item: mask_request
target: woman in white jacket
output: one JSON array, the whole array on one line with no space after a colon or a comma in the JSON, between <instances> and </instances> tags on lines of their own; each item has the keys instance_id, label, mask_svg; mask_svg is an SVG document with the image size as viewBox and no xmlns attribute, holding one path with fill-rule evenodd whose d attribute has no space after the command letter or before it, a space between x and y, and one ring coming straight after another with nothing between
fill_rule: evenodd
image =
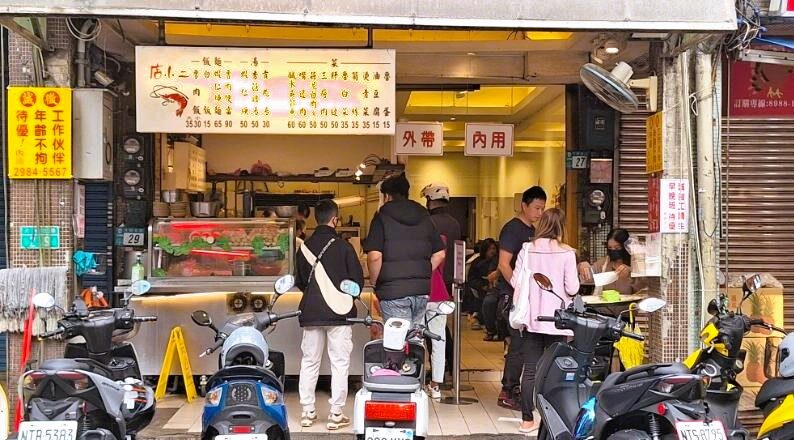
<instances>
[{"instance_id":1,"label":"woman in white jacket","mask_svg":"<svg viewBox=\"0 0 794 440\"><path fill-rule=\"evenodd\" d=\"M536 233L531 242L524 244L516 262L515 270L511 282L515 290L513 300L516 311L525 311L524 315L511 320L511 325L521 330L521 339L523 358L523 372L521 381L522 421L519 431L526 433L533 432L537 428L533 418L534 403L533 399L535 375L537 363L546 348L556 342L563 342L573 334L569 331L557 329L553 323L536 321L538 316L553 316L555 310L560 309L560 301L554 296L541 290L532 278L532 273L542 273L550 279L557 294L564 298L566 307L570 302L570 297L578 292L580 284L577 271L575 250L564 243L564 212L556 207L544 212L536 227Z\"/></svg>"}]
</instances>

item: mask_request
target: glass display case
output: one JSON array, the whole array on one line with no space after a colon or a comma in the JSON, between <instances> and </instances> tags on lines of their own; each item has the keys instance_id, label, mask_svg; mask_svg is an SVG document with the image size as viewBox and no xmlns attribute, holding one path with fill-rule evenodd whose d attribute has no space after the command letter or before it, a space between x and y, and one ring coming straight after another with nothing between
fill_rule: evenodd
<instances>
[{"instance_id":1,"label":"glass display case","mask_svg":"<svg viewBox=\"0 0 794 440\"><path fill-rule=\"evenodd\" d=\"M147 275L153 284L170 281L203 281L272 281L278 277L292 272L294 261L294 220L278 218L226 219L217 218L205 219L159 219L152 222L149 233L149 246L150 264Z\"/></svg>"}]
</instances>

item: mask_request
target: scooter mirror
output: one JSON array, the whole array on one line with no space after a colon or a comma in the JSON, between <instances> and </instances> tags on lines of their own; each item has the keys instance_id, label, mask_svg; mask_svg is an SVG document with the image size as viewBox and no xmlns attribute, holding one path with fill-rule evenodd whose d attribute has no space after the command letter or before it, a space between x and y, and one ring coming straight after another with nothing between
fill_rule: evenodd
<instances>
[{"instance_id":1,"label":"scooter mirror","mask_svg":"<svg viewBox=\"0 0 794 440\"><path fill-rule=\"evenodd\" d=\"M549 278L543 274L537 272L533 274L533 278L538 285L539 285L541 289L548 291L553 291L553 285Z\"/></svg>"},{"instance_id":2,"label":"scooter mirror","mask_svg":"<svg viewBox=\"0 0 794 440\"><path fill-rule=\"evenodd\" d=\"M352 280L346 279L340 283L340 291L354 298L358 298L361 293L361 288L358 283Z\"/></svg>"},{"instance_id":3,"label":"scooter mirror","mask_svg":"<svg viewBox=\"0 0 794 440\"><path fill-rule=\"evenodd\" d=\"M279 295L283 294L290 290L295 284L295 279L293 275L288 274L281 277L276 280L274 287L275 293Z\"/></svg>"},{"instance_id":4,"label":"scooter mirror","mask_svg":"<svg viewBox=\"0 0 794 440\"><path fill-rule=\"evenodd\" d=\"M41 292L33 296L32 301L35 307L43 309L47 309L51 308L55 306L55 298L50 294L45 292Z\"/></svg>"},{"instance_id":5,"label":"scooter mirror","mask_svg":"<svg viewBox=\"0 0 794 440\"><path fill-rule=\"evenodd\" d=\"M151 289L151 285L148 281L144 280L139 280L134 282L131 286L131 291L130 291L132 295L138 296L142 295L146 293Z\"/></svg>"},{"instance_id":6,"label":"scooter mirror","mask_svg":"<svg viewBox=\"0 0 794 440\"><path fill-rule=\"evenodd\" d=\"M200 326L207 327L212 326L212 320L206 311L202 310L196 310L191 314L191 318L193 322Z\"/></svg>"},{"instance_id":7,"label":"scooter mirror","mask_svg":"<svg viewBox=\"0 0 794 440\"><path fill-rule=\"evenodd\" d=\"M651 313L657 311L666 306L667 302L663 299L650 297L640 301L637 306L640 310L647 313Z\"/></svg>"},{"instance_id":8,"label":"scooter mirror","mask_svg":"<svg viewBox=\"0 0 794 440\"><path fill-rule=\"evenodd\" d=\"M756 291L760 289L762 284L760 275L756 274L745 280L744 287L745 294L744 295L744 299L746 299L753 295Z\"/></svg>"},{"instance_id":9,"label":"scooter mirror","mask_svg":"<svg viewBox=\"0 0 794 440\"><path fill-rule=\"evenodd\" d=\"M453 313L455 309L455 303L452 301L443 301L437 306L437 310L440 316L441 315L449 315Z\"/></svg>"},{"instance_id":10,"label":"scooter mirror","mask_svg":"<svg viewBox=\"0 0 794 440\"><path fill-rule=\"evenodd\" d=\"M710 315L715 316L719 313L719 306L717 298L710 300L707 307L707 311Z\"/></svg>"}]
</instances>

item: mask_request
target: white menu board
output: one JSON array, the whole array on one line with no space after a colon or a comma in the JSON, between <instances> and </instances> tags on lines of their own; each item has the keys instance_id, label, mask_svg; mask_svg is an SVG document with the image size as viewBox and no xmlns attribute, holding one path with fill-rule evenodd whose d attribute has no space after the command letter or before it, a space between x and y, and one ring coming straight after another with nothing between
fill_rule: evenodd
<instances>
[{"instance_id":1,"label":"white menu board","mask_svg":"<svg viewBox=\"0 0 794 440\"><path fill-rule=\"evenodd\" d=\"M136 119L138 132L189 133L241 133L393 135L395 130L395 50L357 49L353 50L230 48L160 46L137 46L136 51Z\"/></svg>"}]
</instances>

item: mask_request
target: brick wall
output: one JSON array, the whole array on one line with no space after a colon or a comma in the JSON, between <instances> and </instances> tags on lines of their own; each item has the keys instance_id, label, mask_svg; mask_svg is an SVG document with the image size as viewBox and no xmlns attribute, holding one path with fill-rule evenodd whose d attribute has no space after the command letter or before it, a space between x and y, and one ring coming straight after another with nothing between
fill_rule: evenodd
<instances>
[{"instance_id":1,"label":"brick wall","mask_svg":"<svg viewBox=\"0 0 794 440\"><path fill-rule=\"evenodd\" d=\"M9 215L9 267L34 266L53 266L70 265L71 253L75 247L72 224L73 202L73 184L71 180L44 181L40 180L16 180L10 182L8 207ZM9 78L11 86L34 85L33 67L34 52L32 43L13 33L9 33ZM61 226L61 248L57 250L39 252L20 249L19 226L36 224ZM16 384L21 371L20 356L22 349L22 334L8 334L8 391L12 414L15 410L17 397ZM61 18L49 18L47 22L47 40L56 49L73 50L73 40L67 29L65 20ZM44 343L44 358L61 357L63 350L63 343L48 341ZM31 359L39 359L39 342L34 341ZM69 286L73 285L70 279Z\"/></svg>"}]
</instances>

